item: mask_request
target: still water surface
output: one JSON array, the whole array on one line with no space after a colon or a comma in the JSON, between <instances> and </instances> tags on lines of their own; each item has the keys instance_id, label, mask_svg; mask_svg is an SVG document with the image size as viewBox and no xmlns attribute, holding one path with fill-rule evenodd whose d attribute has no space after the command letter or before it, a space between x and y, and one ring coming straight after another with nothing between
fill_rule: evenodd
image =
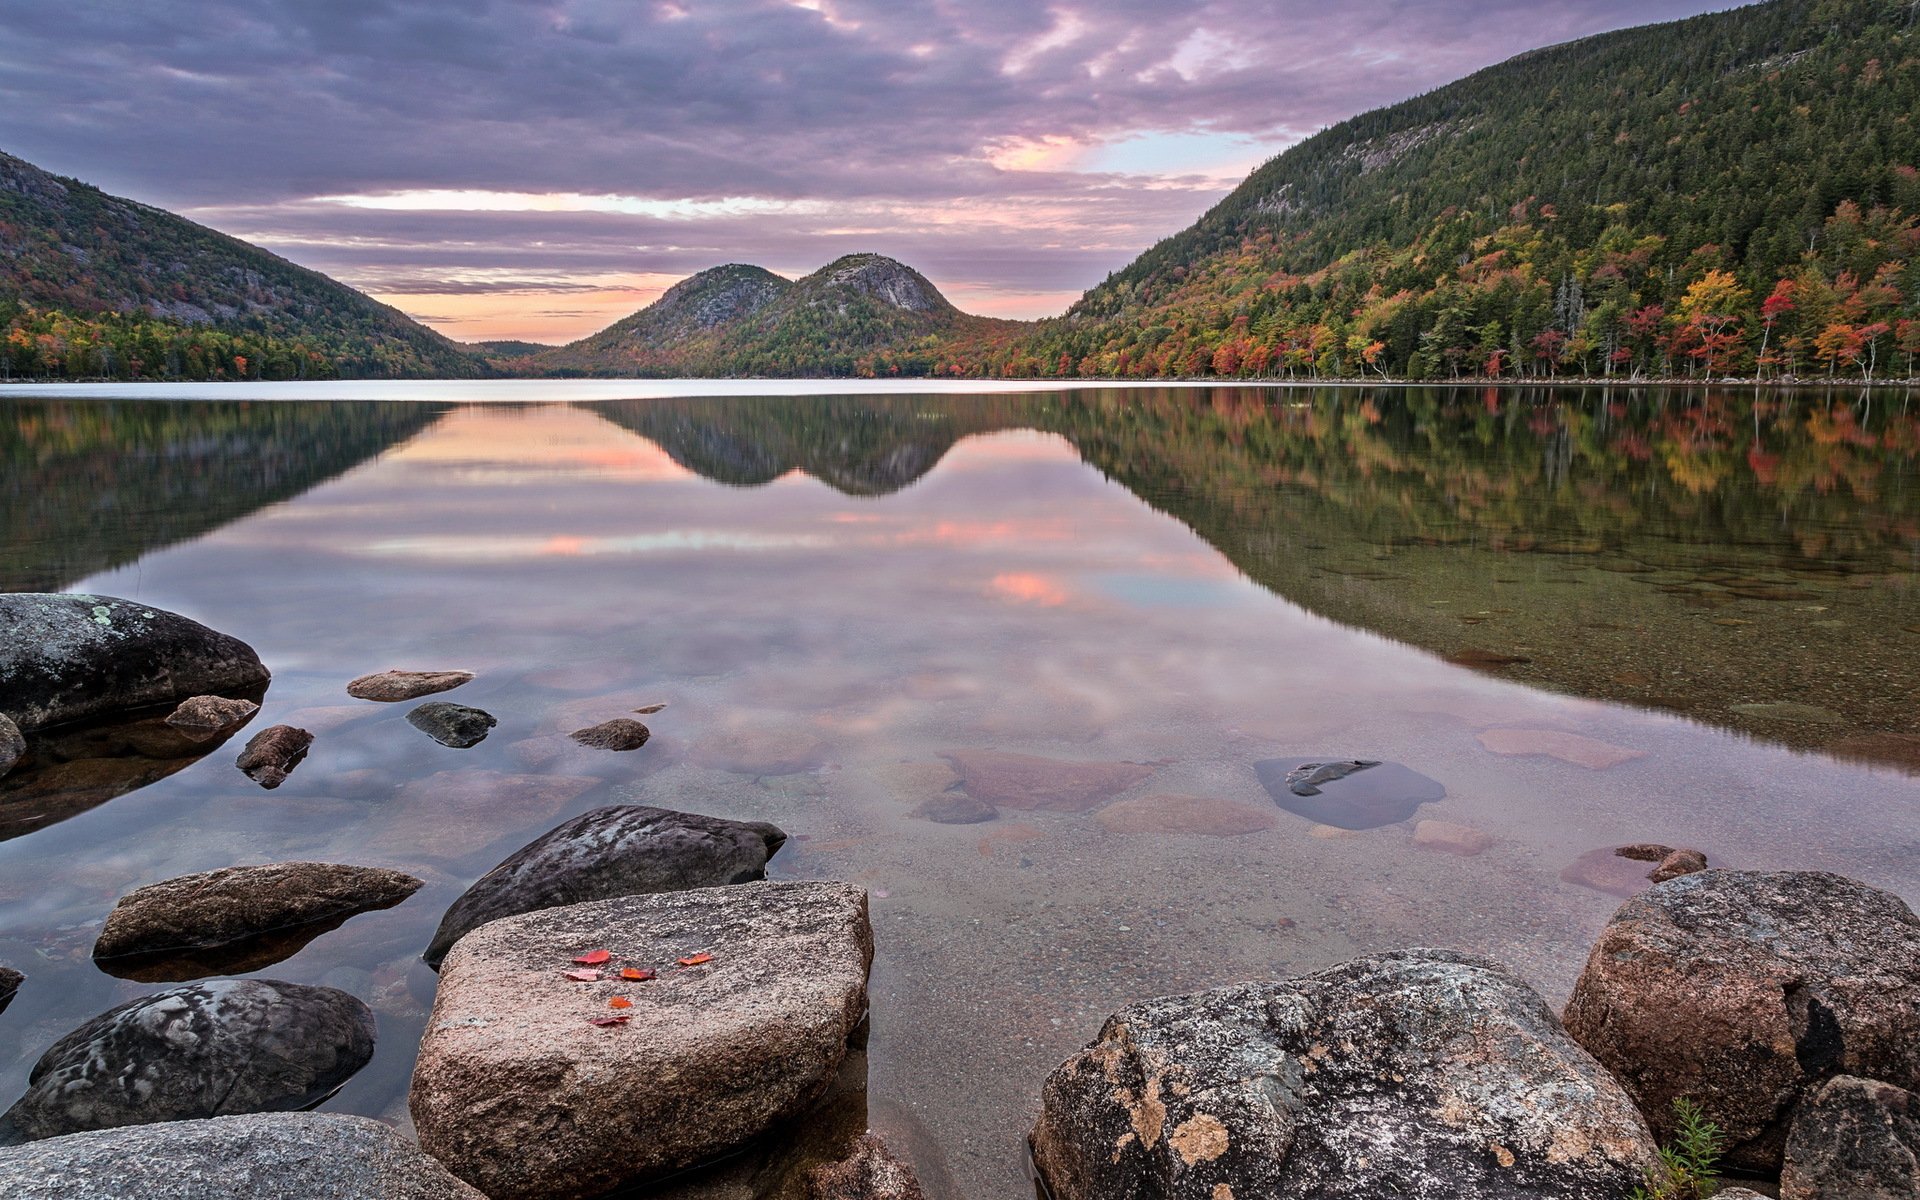
<instances>
[{"instance_id":1,"label":"still water surface","mask_svg":"<svg viewBox=\"0 0 1920 1200\"><path fill-rule=\"evenodd\" d=\"M0 587L104 592L183 612L254 644L275 674L259 719L314 730L315 750L278 791L261 791L232 766L237 742L202 759L106 768L0 792L0 958L31 977L0 1023L0 1106L48 1044L88 1016L148 989L96 969L87 955L106 910L133 886L236 863L313 859L403 867L429 882L401 907L359 917L256 975L343 987L371 1003L382 1022L378 1057L327 1106L405 1122L406 1082L434 983L417 959L447 903L502 856L567 816L609 802L641 802L777 823L792 835L774 876L847 878L870 887L876 932L869 1102L940 1192L982 1200L1022 1194L1021 1149L1043 1077L1121 1003L1416 945L1456 946L1506 961L1558 1003L1617 898L1560 877L1583 852L1628 840L1698 845L1724 865L1842 870L1920 902L1920 659L1920 420L1898 395L1605 391L1191 389L610 399L605 385L543 384L508 403L468 404L444 385L359 385L360 401L166 400L18 393L0 399L6 483ZM1391 760L1441 782L1447 795L1417 813L1490 833L1492 847L1465 857L1417 845L1412 821L1337 831L1275 806L1251 764L1301 756ZM920 816L984 750L1141 767L1084 811L1021 811L961 826ZM477 671L451 699L490 710L501 723L477 748L446 750L404 723L407 708L350 701L347 679L390 666ZM652 743L630 755L572 749L564 733L659 702Z\"/></svg>"}]
</instances>

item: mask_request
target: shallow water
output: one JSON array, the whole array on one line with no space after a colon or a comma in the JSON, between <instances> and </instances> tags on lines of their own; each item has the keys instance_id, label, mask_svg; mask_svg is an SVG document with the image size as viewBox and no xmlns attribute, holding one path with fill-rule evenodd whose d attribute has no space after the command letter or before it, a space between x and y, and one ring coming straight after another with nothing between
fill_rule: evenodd
<instances>
[{"instance_id":1,"label":"shallow water","mask_svg":"<svg viewBox=\"0 0 1920 1200\"><path fill-rule=\"evenodd\" d=\"M253 643L276 674L255 729L286 721L319 734L313 753L278 791L262 791L232 767L238 741L138 789L55 819L45 798L0 797L0 958L31 977L0 1023L0 1104L19 1094L32 1061L63 1031L146 988L100 973L87 951L114 898L146 882L231 864L301 858L401 866L429 882L403 906L358 917L256 975L346 987L380 1013L379 1055L328 1107L404 1121L406 1080L433 984L417 957L447 904L479 873L561 818L607 802L640 801L780 824L793 836L773 874L851 879L870 887L877 938L869 1082L877 1122L916 1129L919 1166L972 1200L1022 1195L1022 1145L1044 1075L1126 1000L1332 964L1366 952L1431 943L1489 953L1561 1000L1616 898L1558 878L1582 852L1627 840L1697 845L1725 865L1837 869L1920 900L1919 758L1920 426L1895 396L1541 391L1170 389L780 398L672 397L558 383L473 406L448 385L356 385L354 401L118 400L37 391L0 398L0 449L8 465L4 587L99 591L181 611ZM1492 848L1465 858L1415 844L1412 820L1341 832L1276 806L1252 764L1286 758L1385 760L1441 782L1448 794L1415 814L1489 832ZM501 725L472 750L436 746L389 706L350 701L346 680L387 666L473 669L477 681L443 697L492 711ZM989 796L1018 765L999 753L1131 767L1054 769L1067 803L962 826L914 815L958 786ZM630 755L572 749L558 735L657 702L653 742Z\"/></svg>"}]
</instances>

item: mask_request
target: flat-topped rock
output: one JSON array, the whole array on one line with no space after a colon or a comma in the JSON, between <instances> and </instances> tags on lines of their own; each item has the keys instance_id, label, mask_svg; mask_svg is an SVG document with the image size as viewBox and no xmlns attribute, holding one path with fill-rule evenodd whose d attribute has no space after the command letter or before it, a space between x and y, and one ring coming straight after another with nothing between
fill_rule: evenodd
<instances>
[{"instance_id":1,"label":"flat-topped rock","mask_svg":"<svg viewBox=\"0 0 1920 1200\"><path fill-rule=\"evenodd\" d=\"M1618 1077L1663 1137L1670 1134L1674 1099L1691 1098L1730 1141L1725 1162L1738 1169L1778 1171L1794 1107L1832 1076L1850 1074L1920 1089L1920 921L1897 896L1830 873L1705 870L1658 883L1619 908L1594 947L1565 1011L1568 1031Z\"/></svg>"},{"instance_id":2,"label":"flat-topped rock","mask_svg":"<svg viewBox=\"0 0 1920 1200\"><path fill-rule=\"evenodd\" d=\"M106 1011L55 1042L30 1070L28 1092L0 1118L0 1145L127 1125L305 1108L328 1096L370 1060L376 1035L373 1014L364 1003L340 990L267 980L241 979L191 984L152 993Z\"/></svg>"},{"instance_id":3,"label":"flat-topped rock","mask_svg":"<svg viewBox=\"0 0 1920 1200\"><path fill-rule=\"evenodd\" d=\"M1619 1200L1640 1184L1657 1147L1629 1096L1562 1028L1538 994L1491 962L1445 951L1410 950L1368 957L1306 977L1244 984L1130 1005L1107 1020L1097 1039L1048 1078L1032 1143L1035 1166L1055 1200L1155 1197L1159 1200L1295 1197L1305 1200L1458 1200Z\"/></svg>"},{"instance_id":4,"label":"flat-topped rock","mask_svg":"<svg viewBox=\"0 0 1920 1200\"><path fill-rule=\"evenodd\" d=\"M466 671L419 671L387 670L362 676L350 681L346 689L349 695L359 699L381 702L403 702L454 689L472 681L474 674Z\"/></svg>"},{"instance_id":5,"label":"flat-topped rock","mask_svg":"<svg viewBox=\"0 0 1920 1200\"><path fill-rule=\"evenodd\" d=\"M195 742L209 741L227 734L243 725L259 712L260 705L250 700L213 696L196 696L182 702L165 720L165 724Z\"/></svg>"},{"instance_id":6,"label":"flat-topped rock","mask_svg":"<svg viewBox=\"0 0 1920 1200\"><path fill-rule=\"evenodd\" d=\"M0 708L23 732L207 694L262 688L271 678L255 652L243 642L174 613L114 597L74 594L0 593Z\"/></svg>"},{"instance_id":7,"label":"flat-topped rock","mask_svg":"<svg viewBox=\"0 0 1920 1200\"><path fill-rule=\"evenodd\" d=\"M76 1133L0 1152L0 1195L15 1200L486 1200L388 1125L363 1117L323 1113L271 1113L189 1120Z\"/></svg>"},{"instance_id":8,"label":"flat-topped rock","mask_svg":"<svg viewBox=\"0 0 1920 1200\"><path fill-rule=\"evenodd\" d=\"M408 722L444 746L459 749L470 748L484 740L498 722L491 714L479 709L453 703L436 701L420 705L407 714Z\"/></svg>"},{"instance_id":9,"label":"flat-topped rock","mask_svg":"<svg viewBox=\"0 0 1920 1200\"><path fill-rule=\"evenodd\" d=\"M234 951L268 935L305 927L339 922L352 914L395 906L423 885L421 879L389 869L314 862L290 862L228 868L175 878L142 887L122 897L109 914L93 949L95 959L183 957L189 960L200 956L187 952ZM223 969L216 959L208 975Z\"/></svg>"},{"instance_id":10,"label":"flat-topped rock","mask_svg":"<svg viewBox=\"0 0 1920 1200\"><path fill-rule=\"evenodd\" d=\"M625 895L650 894L748 882L764 878L766 864L785 842L787 834L771 824L737 821L646 806L630 805L598 808L569 820L519 850L474 883L446 913L424 958L436 966L462 935L487 922L506 916Z\"/></svg>"},{"instance_id":11,"label":"flat-topped rock","mask_svg":"<svg viewBox=\"0 0 1920 1200\"><path fill-rule=\"evenodd\" d=\"M866 1010L866 981L873 945L863 890L839 883L760 883L596 901L500 919L469 932L447 955L413 1080L410 1105L423 1147L493 1199L591 1197L721 1157L809 1107L830 1083ZM598 949L609 953L599 966L572 966ZM619 977L628 968L658 977L634 982ZM598 981L569 978L573 970L600 975Z\"/></svg>"}]
</instances>

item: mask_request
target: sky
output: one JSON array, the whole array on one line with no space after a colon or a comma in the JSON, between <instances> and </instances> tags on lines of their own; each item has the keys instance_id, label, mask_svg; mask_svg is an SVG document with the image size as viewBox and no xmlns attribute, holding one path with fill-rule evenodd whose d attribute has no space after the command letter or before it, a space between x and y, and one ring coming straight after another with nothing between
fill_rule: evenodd
<instances>
[{"instance_id":1,"label":"sky","mask_svg":"<svg viewBox=\"0 0 1920 1200\"><path fill-rule=\"evenodd\" d=\"M356 286L462 341L509 337L560 343L604 327L696 270L745 261L797 278L848 252L879 251L921 269L963 310L1022 319L1060 313L1089 286L1193 221L1259 164L1304 137L1357 113L1415 95L1528 49L1611 29L1730 7L1727 0L1064 0L90 0L0 0L0 150L241 237Z\"/></svg>"}]
</instances>

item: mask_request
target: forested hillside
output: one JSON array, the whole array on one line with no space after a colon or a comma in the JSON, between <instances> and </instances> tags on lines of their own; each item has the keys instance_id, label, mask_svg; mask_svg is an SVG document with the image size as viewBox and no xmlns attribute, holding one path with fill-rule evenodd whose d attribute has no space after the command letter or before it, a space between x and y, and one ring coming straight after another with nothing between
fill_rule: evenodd
<instances>
[{"instance_id":1,"label":"forested hillside","mask_svg":"<svg viewBox=\"0 0 1920 1200\"><path fill-rule=\"evenodd\" d=\"M159 379L390 377L472 377L491 373L484 361L400 313L330 278L172 214L51 175L19 159L0 153L0 377Z\"/></svg>"},{"instance_id":2,"label":"forested hillside","mask_svg":"<svg viewBox=\"0 0 1920 1200\"><path fill-rule=\"evenodd\" d=\"M1189 230L1163 242L1033 333L949 357L943 371L1031 376L1403 376L1426 379L1574 375L1910 377L1920 336L1920 5L1904 0L1775 0L1755 7L1600 36L1528 54L1408 102L1339 124L1270 161Z\"/></svg>"}]
</instances>

